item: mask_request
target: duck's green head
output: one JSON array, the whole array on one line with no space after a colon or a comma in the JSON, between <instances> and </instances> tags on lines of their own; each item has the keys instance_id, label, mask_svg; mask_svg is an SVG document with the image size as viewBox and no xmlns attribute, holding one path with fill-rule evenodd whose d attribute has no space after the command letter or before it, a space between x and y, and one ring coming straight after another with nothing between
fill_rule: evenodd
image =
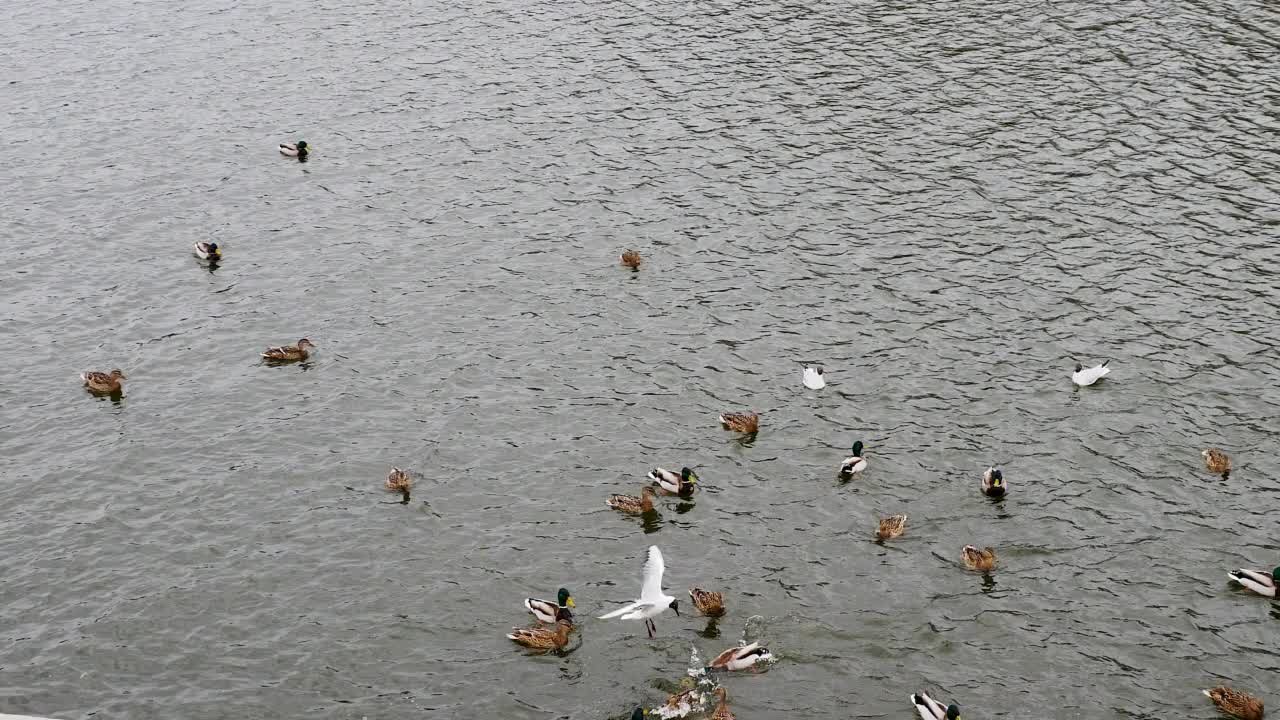
<instances>
[{"instance_id":1,"label":"duck's green head","mask_svg":"<svg viewBox=\"0 0 1280 720\"><path fill-rule=\"evenodd\" d=\"M567 589L562 587L558 592L558 605L562 607L576 607L576 604L570 593Z\"/></svg>"},{"instance_id":2,"label":"duck's green head","mask_svg":"<svg viewBox=\"0 0 1280 720\"><path fill-rule=\"evenodd\" d=\"M697 483L698 477L694 471L687 467L682 468L681 477L682 481L689 483Z\"/></svg>"},{"instance_id":3,"label":"duck's green head","mask_svg":"<svg viewBox=\"0 0 1280 720\"><path fill-rule=\"evenodd\" d=\"M960 720L960 711L958 705L953 703L947 707L946 720Z\"/></svg>"},{"instance_id":4,"label":"duck's green head","mask_svg":"<svg viewBox=\"0 0 1280 720\"><path fill-rule=\"evenodd\" d=\"M215 257L220 257L221 253L217 243L210 243L209 248L209 254Z\"/></svg>"},{"instance_id":5,"label":"duck's green head","mask_svg":"<svg viewBox=\"0 0 1280 720\"><path fill-rule=\"evenodd\" d=\"M305 152L309 150L309 146L305 140L299 140L296 144L297 149L301 152Z\"/></svg>"},{"instance_id":6,"label":"duck's green head","mask_svg":"<svg viewBox=\"0 0 1280 720\"><path fill-rule=\"evenodd\" d=\"M648 711L638 706L633 712L630 720L644 720Z\"/></svg>"},{"instance_id":7,"label":"duck's green head","mask_svg":"<svg viewBox=\"0 0 1280 720\"><path fill-rule=\"evenodd\" d=\"M1280 567L1276 567L1272 572L1272 577L1275 582L1280 586Z\"/></svg>"},{"instance_id":8,"label":"duck's green head","mask_svg":"<svg viewBox=\"0 0 1280 720\"><path fill-rule=\"evenodd\" d=\"M1003 487L1003 478L1002 471L997 468L993 468L991 474L991 484L993 488L998 488Z\"/></svg>"},{"instance_id":9,"label":"duck's green head","mask_svg":"<svg viewBox=\"0 0 1280 720\"><path fill-rule=\"evenodd\" d=\"M853 456L861 457L864 447L863 442L859 440L854 442L851 449Z\"/></svg>"}]
</instances>

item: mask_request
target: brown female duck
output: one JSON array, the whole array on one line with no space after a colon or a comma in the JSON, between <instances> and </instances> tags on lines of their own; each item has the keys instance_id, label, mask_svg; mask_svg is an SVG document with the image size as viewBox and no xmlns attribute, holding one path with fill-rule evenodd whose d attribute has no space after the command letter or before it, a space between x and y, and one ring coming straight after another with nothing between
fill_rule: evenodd
<instances>
[{"instance_id":1,"label":"brown female duck","mask_svg":"<svg viewBox=\"0 0 1280 720\"><path fill-rule=\"evenodd\" d=\"M313 343L307 338L303 338L298 341L297 345L275 347L269 348L262 353L262 357L270 361L283 362L306 361L309 356L309 349L315 347Z\"/></svg>"},{"instance_id":2,"label":"brown female duck","mask_svg":"<svg viewBox=\"0 0 1280 720\"><path fill-rule=\"evenodd\" d=\"M122 392L122 385L121 380L125 379L124 373L119 369L113 369L109 374L95 371L88 371L81 374L84 385L91 393L102 395L114 395Z\"/></svg>"}]
</instances>

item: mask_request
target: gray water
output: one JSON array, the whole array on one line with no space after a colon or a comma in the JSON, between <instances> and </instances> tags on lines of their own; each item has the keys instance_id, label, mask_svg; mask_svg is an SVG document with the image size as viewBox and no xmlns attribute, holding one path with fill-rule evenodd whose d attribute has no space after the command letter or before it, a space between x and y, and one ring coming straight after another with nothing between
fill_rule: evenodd
<instances>
[{"instance_id":1,"label":"gray water","mask_svg":"<svg viewBox=\"0 0 1280 720\"><path fill-rule=\"evenodd\" d=\"M724 680L738 718L911 718L908 693L925 687L962 704L967 718L1215 718L1199 688L1226 682L1275 702L1279 609L1228 585L1228 569L1277 565L1278 294L1277 9L1266 2L673 2L280 2L72 0L4 9L0 312L2 492L0 710L75 718L609 718L661 701L697 652L706 659L751 632L779 656L769 671ZM725 591L730 613L718 623L665 613L651 642L640 624L591 619L636 595L647 544L663 548L673 595L694 584ZM519 600L571 588L581 626L567 654L530 657L503 637L529 620ZM608 493L638 491L649 466L695 466L704 484L691 505L665 500L650 524L604 508ZM320 346L313 361L289 368L260 365L259 350L305 336ZM87 396L76 374L118 367L128 374L122 401ZM716 425L719 411L757 409L764 427L750 446ZM988 579L957 564L962 544L995 545L1001 564ZM408 506L380 489L392 464L422 473ZM869 471L842 485L834 470L854 439L866 442ZM1000 504L978 494L979 473L1002 462L1012 495ZM909 512L907 535L882 547L871 540L877 516ZM1237 467L1226 483L1202 470L1200 449L1224 447ZM1111 376L1077 391L1069 370L1110 358ZM190 255L191 242L214 239L226 260L211 272ZM307 164L279 157L275 144L303 137L315 148ZM799 385L804 363L826 366L829 386L817 393ZM638 274L616 261L630 247L647 258Z\"/></svg>"}]
</instances>

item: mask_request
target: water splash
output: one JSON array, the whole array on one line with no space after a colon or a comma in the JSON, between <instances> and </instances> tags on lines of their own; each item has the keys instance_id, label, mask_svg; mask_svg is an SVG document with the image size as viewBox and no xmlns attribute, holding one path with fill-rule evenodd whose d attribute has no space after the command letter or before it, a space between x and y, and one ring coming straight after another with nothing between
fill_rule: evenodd
<instances>
[{"instance_id":1,"label":"water splash","mask_svg":"<svg viewBox=\"0 0 1280 720\"><path fill-rule=\"evenodd\" d=\"M682 678L679 683L680 690L669 698L667 703L652 709L650 715L666 720L672 718L681 718L704 713L710 709L712 700L712 692L718 684L710 676L695 644L691 646L690 659L686 677Z\"/></svg>"}]
</instances>

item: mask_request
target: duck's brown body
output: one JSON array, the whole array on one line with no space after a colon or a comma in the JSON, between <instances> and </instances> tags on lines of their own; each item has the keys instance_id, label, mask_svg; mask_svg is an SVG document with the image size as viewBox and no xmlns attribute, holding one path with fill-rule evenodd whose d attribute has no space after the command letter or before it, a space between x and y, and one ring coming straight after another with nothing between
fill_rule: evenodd
<instances>
[{"instance_id":1,"label":"duck's brown body","mask_svg":"<svg viewBox=\"0 0 1280 720\"><path fill-rule=\"evenodd\" d=\"M725 612L722 593L704 590L699 588L694 587L689 589L689 594L695 607L706 616L717 617L723 615Z\"/></svg>"},{"instance_id":2,"label":"duck's brown body","mask_svg":"<svg viewBox=\"0 0 1280 720\"><path fill-rule=\"evenodd\" d=\"M757 434L759 426L759 414L752 412L745 413L725 413L720 416L720 421L725 428L732 431L748 434Z\"/></svg>"},{"instance_id":3,"label":"duck's brown body","mask_svg":"<svg viewBox=\"0 0 1280 720\"><path fill-rule=\"evenodd\" d=\"M972 570L989 571L995 568L996 562L996 555L993 548L987 547L981 550L973 546L966 545L962 550L962 559L966 567Z\"/></svg>"},{"instance_id":4,"label":"duck's brown body","mask_svg":"<svg viewBox=\"0 0 1280 720\"><path fill-rule=\"evenodd\" d=\"M651 486L644 486L640 497L618 494L610 495L606 505L629 514L638 515L651 512L654 508L655 489Z\"/></svg>"},{"instance_id":5,"label":"duck's brown body","mask_svg":"<svg viewBox=\"0 0 1280 720\"><path fill-rule=\"evenodd\" d=\"M95 371L88 371L81 374L84 385L91 393L103 395L114 395L122 392L122 381L126 377L120 369L113 369L109 374Z\"/></svg>"},{"instance_id":6,"label":"duck's brown body","mask_svg":"<svg viewBox=\"0 0 1280 720\"><path fill-rule=\"evenodd\" d=\"M710 718L713 720L735 720L735 717L727 704L727 692L724 687L720 687L715 690L715 694L718 700L718 704Z\"/></svg>"},{"instance_id":7,"label":"duck's brown body","mask_svg":"<svg viewBox=\"0 0 1280 720\"><path fill-rule=\"evenodd\" d=\"M1201 452L1206 466L1209 471L1220 474L1225 478L1228 476L1232 468L1229 456L1221 450L1216 448L1210 448Z\"/></svg>"},{"instance_id":8,"label":"duck's brown body","mask_svg":"<svg viewBox=\"0 0 1280 720\"><path fill-rule=\"evenodd\" d=\"M262 357L270 361L285 362L305 361L309 356L309 349L315 347L308 339L304 338L299 340L297 345L275 347L269 348L262 353Z\"/></svg>"},{"instance_id":9,"label":"duck's brown body","mask_svg":"<svg viewBox=\"0 0 1280 720\"><path fill-rule=\"evenodd\" d=\"M907 514L899 514L880 520L877 528L876 537L881 540L893 539L902 535L905 529L905 525L907 518Z\"/></svg>"},{"instance_id":10,"label":"duck's brown body","mask_svg":"<svg viewBox=\"0 0 1280 720\"><path fill-rule=\"evenodd\" d=\"M557 623L555 629L538 627L532 628L515 628L507 637L516 643L532 649L545 651L564 648L567 644L569 633L572 628L570 623L562 620Z\"/></svg>"},{"instance_id":11,"label":"duck's brown body","mask_svg":"<svg viewBox=\"0 0 1280 720\"><path fill-rule=\"evenodd\" d=\"M1263 701L1246 693L1223 686L1219 686L1208 690L1203 691L1222 712L1244 720L1264 720L1264 706Z\"/></svg>"}]
</instances>

